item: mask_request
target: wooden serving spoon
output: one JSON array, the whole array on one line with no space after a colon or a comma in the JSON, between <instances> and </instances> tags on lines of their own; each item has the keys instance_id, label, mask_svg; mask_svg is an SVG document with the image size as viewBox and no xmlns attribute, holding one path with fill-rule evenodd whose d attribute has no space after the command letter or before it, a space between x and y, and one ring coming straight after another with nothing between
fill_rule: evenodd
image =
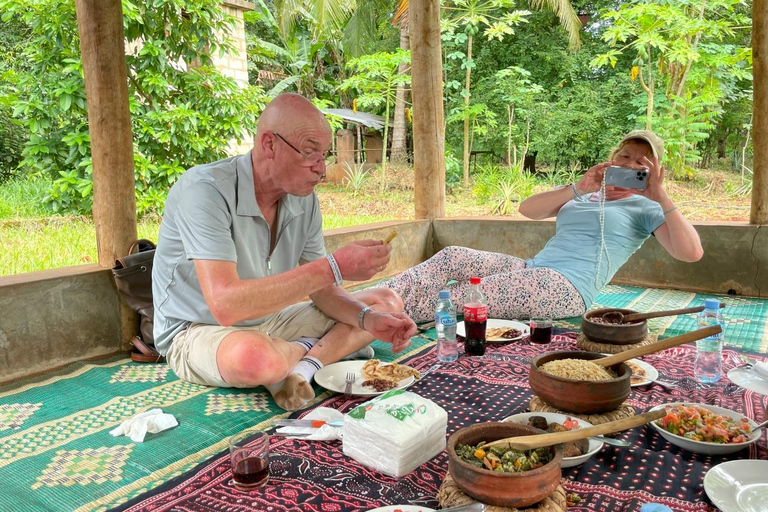
<instances>
[{"instance_id":1,"label":"wooden serving spoon","mask_svg":"<svg viewBox=\"0 0 768 512\"><path fill-rule=\"evenodd\" d=\"M602 358L591 360L590 361L604 367L609 367L633 358L657 352L662 350L708 337L722 332L722 328L719 324L711 326L668 338L664 340L622 352L617 354Z\"/></svg>"},{"instance_id":2,"label":"wooden serving spoon","mask_svg":"<svg viewBox=\"0 0 768 512\"><path fill-rule=\"evenodd\" d=\"M633 428L666 416L666 411L663 407L646 413L605 423L600 425L560 432L523 436L516 436L487 443L483 447L500 446L520 450L526 450L575 441L598 435L608 434Z\"/></svg>"},{"instance_id":3,"label":"wooden serving spoon","mask_svg":"<svg viewBox=\"0 0 768 512\"><path fill-rule=\"evenodd\" d=\"M701 312L705 309L705 306L697 306L688 308L642 313L634 313L624 314L619 311L609 311L602 314L601 317L605 320L613 324L630 323L646 319L685 314ZM725 307L725 304L720 304L720 308Z\"/></svg>"}]
</instances>

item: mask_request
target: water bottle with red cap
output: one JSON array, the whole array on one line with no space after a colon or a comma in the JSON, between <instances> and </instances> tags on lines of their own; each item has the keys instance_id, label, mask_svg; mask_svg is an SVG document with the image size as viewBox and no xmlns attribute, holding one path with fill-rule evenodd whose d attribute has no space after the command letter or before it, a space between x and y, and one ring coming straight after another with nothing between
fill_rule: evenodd
<instances>
[{"instance_id":1,"label":"water bottle with red cap","mask_svg":"<svg viewBox=\"0 0 768 512\"><path fill-rule=\"evenodd\" d=\"M469 356L481 356L485 354L486 338L487 312L487 300L480 287L481 281L481 277L472 277L470 280L470 286L463 310L465 327L465 354Z\"/></svg>"}]
</instances>

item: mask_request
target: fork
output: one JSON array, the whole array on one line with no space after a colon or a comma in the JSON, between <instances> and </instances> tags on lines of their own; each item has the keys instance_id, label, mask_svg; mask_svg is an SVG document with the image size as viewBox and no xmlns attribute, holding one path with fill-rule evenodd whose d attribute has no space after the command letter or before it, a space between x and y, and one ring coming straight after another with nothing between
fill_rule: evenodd
<instances>
[{"instance_id":1,"label":"fork","mask_svg":"<svg viewBox=\"0 0 768 512\"><path fill-rule=\"evenodd\" d=\"M348 395L351 394L352 385L355 381L356 380L355 373L353 372L347 372L345 380L345 385L344 394Z\"/></svg>"}]
</instances>

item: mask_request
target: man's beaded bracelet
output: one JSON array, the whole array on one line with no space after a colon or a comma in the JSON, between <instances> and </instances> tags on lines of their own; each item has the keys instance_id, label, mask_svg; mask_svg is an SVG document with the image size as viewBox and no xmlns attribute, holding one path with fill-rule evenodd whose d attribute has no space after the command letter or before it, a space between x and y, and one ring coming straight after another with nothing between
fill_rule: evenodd
<instances>
[{"instance_id":1,"label":"man's beaded bracelet","mask_svg":"<svg viewBox=\"0 0 768 512\"><path fill-rule=\"evenodd\" d=\"M364 321L365 316L368 311L372 309L370 306L364 306L360 311L358 315L358 325L360 329L365 330Z\"/></svg>"},{"instance_id":2,"label":"man's beaded bracelet","mask_svg":"<svg viewBox=\"0 0 768 512\"><path fill-rule=\"evenodd\" d=\"M333 255L328 253L327 259L333 273L336 285L341 286L343 282L343 278L341 272L337 263Z\"/></svg>"}]
</instances>

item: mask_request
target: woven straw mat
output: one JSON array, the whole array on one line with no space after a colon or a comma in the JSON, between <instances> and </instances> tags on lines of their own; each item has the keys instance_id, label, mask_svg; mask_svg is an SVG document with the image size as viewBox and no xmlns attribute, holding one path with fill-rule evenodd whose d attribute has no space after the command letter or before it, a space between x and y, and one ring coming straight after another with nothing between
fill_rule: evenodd
<instances>
[{"instance_id":1,"label":"woven straw mat","mask_svg":"<svg viewBox=\"0 0 768 512\"><path fill-rule=\"evenodd\" d=\"M625 403L621 405L618 409L604 413L594 414L576 414L560 410L547 404L538 397L534 396L529 405L530 412L549 412L558 413L577 418L587 421L593 425L597 425L633 416L635 415L635 411L633 407Z\"/></svg>"},{"instance_id":2,"label":"woven straw mat","mask_svg":"<svg viewBox=\"0 0 768 512\"><path fill-rule=\"evenodd\" d=\"M564 512L567 510L566 497L566 492L560 484L552 494L537 504L523 509L486 505L485 512L516 512L520 510L527 512L539 511L542 512ZM450 474L446 474L437 496L438 501L441 508L471 504L476 501L465 494L457 485Z\"/></svg>"},{"instance_id":3,"label":"woven straw mat","mask_svg":"<svg viewBox=\"0 0 768 512\"><path fill-rule=\"evenodd\" d=\"M646 336L642 341L634 344L621 345L602 343L589 340L583 333L579 333L577 340L577 346L584 350L592 352L612 354L616 354L639 347L649 345L656 342L658 337L657 334L649 333Z\"/></svg>"}]
</instances>

